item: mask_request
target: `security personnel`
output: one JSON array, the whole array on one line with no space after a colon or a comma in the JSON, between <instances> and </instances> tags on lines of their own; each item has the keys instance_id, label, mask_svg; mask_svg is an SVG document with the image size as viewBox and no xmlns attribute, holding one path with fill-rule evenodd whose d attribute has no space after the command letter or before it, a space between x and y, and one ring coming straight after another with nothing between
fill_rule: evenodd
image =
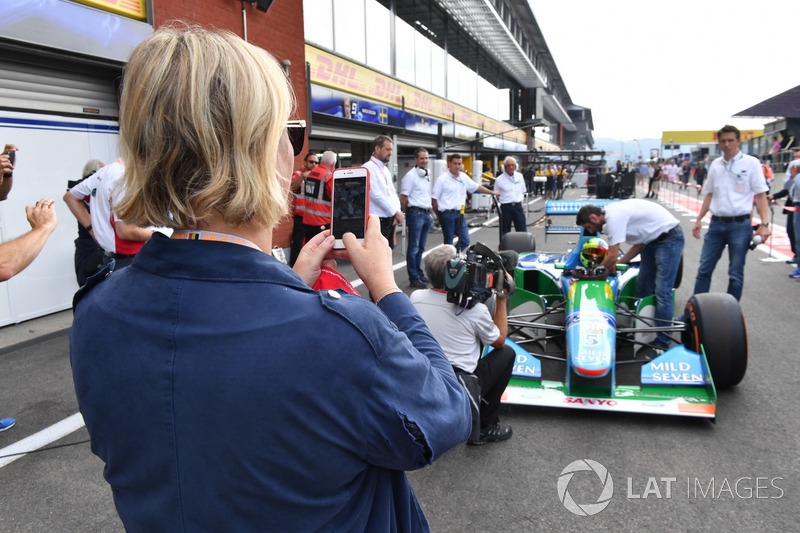
<instances>
[{"instance_id":1,"label":"security personnel","mask_svg":"<svg viewBox=\"0 0 800 533\"><path fill-rule=\"evenodd\" d=\"M314 152L309 152L304 159L304 167L298 170L293 174L290 189L292 197L293 228L291 238L291 245L290 266L293 266L304 243L305 231L305 227L303 221L303 214L305 210L305 200L302 187L305 179L308 175L319 163L318 155Z\"/></svg>"},{"instance_id":2,"label":"security personnel","mask_svg":"<svg viewBox=\"0 0 800 533\"><path fill-rule=\"evenodd\" d=\"M335 168L337 156L333 151L325 151L319 161L319 165L310 172L305 179L303 187L305 202L305 210L303 214L303 223L305 227L305 236L306 242L310 241L313 237L322 231L329 228L332 214L332 198L333 176L331 171Z\"/></svg>"}]
</instances>

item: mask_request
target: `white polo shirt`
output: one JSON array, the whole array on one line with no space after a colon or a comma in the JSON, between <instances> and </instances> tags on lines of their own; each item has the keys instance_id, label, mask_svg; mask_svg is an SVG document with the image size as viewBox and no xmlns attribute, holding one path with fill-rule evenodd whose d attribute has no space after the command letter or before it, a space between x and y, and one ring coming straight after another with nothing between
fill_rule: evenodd
<instances>
[{"instance_id":1,"label":"white polo shirt","mask_svg":"<svg viewBox=\"0 0 800 533\"><path fill-rule=\"evenodd\" d=\"M605 207L605 231L608 236L608 242L610 246L624 242L632 245L649 243L679 224L679 220L672 215L668 210L656 203L641 199L629 199L610 203Z\"/></svg>"},{"instance_id":2,"label":"white polo shirt","mask_svg":"<svg viewBox=\"0 0 800 533\"><path fill-rule=\"evenodd\" d=\"M474 372L479 359L481 342L486 346L490 345L500 337L500 331L494 322L486 305L479 302L473 307L456 314L457 306L446 301L447 294L431 290L418 290L411 294L410 299L452 365L468 372Z\"/></svg>"},{"instance_id":3,"label":"white polo shirt","mask_svg":"<svg viewBox=\"0 0 800 533\"><path fill-rule=\"evenodd\" d=\"M433 186L432 198L437 200L439 211L456 210L460 210L466 201L466 193L473 192L478 189L478 184L473 181L464 173L459 173L459 177L454 177L448 170L439 176L436 180Z\"/></svg>"},{"instance_id":4,"label":"white polo shirt","mask_svg":"<svg viewBox=\"0 0 800 533\"><path fill-rule=\"evenodd\" d=\"M372 156L371 159L362 165L368 169L370 174L370 214L375 214L382 218L394 217L397 212L401 210L400 201L393 183L391 172L385 164Z\"/></svg>"},{"instance_id":5,"label":"white polo shirt","mask_svg":"<svg viewBox=\"0 0 800 533\"><path fill-rule=\"evenodd\" d=\"M705 191L713 195L709 207L712 214L718 216L733 217L751 213L753 208L753 200L755 195L769 190L764 177L760 161L754 157L744 154L740 151L729 161L725 161L724 156L716 159L710 165L707 179L703 186Z\"/></svg>"},{"instance_id":6,"label":"white polo shirt","mask_svg":"<svg viewBox=\"0 0 800 533\"><path fill-rule=\"evenodd\" d=\"M403 178L401 184L401 195L408 196L408 206L416 207L424 209L431 209L431 192L430 169L420 169L414 166ZM423 171L424 175L421 176L419 171Z\"/></svg>"},{"instance_id":7,"label":"white polo shirt","mask_svg":"<svg viewBox=\"0 0 800 533\"><path fill-rule=\"evenodd\" d=\"M119 159L101 168L96 172L70 189L70 193L77 198L81 199L90 196L90 210L92 229L97 242L106 252L127 254L136 252L131 250L126 246L122 246L123 250L118 250L118 244L132 242L122 240L117 237L115 229L112 224L113 218L112 203L117 203L119 199L113 197L115 186L124 173L124 166Z\"/></svg>"},{"instance_id":8,"label":"white polo shirt","mask_svg":"<svg viewBox=\"0 0 800 533\"><path fill-rule=\"evenodd\" d=\"M522 202L526 190L526 186L522 174L518 172L514 172L513 177L504 172L496 178L494 190L500 193L499 201L502 204Z\"/></svg>"}]
</instances>

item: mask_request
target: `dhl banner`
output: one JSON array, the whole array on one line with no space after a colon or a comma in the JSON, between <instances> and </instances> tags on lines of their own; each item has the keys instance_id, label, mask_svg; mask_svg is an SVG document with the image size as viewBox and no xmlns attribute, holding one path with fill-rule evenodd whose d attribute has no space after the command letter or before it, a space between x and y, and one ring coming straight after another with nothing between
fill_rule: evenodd
<instances>
[{"instance_id":1,"label":"dhl banner","mask_svg":"<svg viewBox=\"0 0 800 533\"><path fill-rule=\"evenodd\" d=\"M306 58L310 65L311 82L337 90L341 90L395 107L421 113L437 118L454 122L492 133L501 133L510 129L508 124L493 119L400 81L307 44L306 45ZM526 135L521 129L503 135L520 143L526 143Z\"/></svg>"},{"instance_id":2,"label":"dhl banner","mask_svg":"<svg viewBox=\"0 0 800 533\"><path fill-rule=\"evenodd\" d=\"M73 0L89 6L142 21L146 21L146 0Z\"/></svg>"},{"instance_id":3,"label":"dhl banner","mask_svg":"<svg viewBox=\"0 0 800 533\"><path fill-rule=\"evenodd\" d=\"M666 131L662 132L662 144L681 144L704 143L717 143L717 130L712 131ZM744 142L763 135L763 130L742 130L740 133L740 140Z\"/></svg>"}]
</instances>

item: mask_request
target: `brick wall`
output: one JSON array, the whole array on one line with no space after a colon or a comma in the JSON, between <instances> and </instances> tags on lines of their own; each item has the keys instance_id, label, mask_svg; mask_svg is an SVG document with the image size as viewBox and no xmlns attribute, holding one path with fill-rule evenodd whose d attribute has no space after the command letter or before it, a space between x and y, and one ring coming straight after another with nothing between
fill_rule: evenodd
<instances>
[{"instance_id":1,"label":"brick wall","mask_svg":"<svg viewBox=\"0 0 800 533\"><path fill-rule=\"evenodd\" d=\"M290 77L297 101L297 108L293 118L307 119L305 62L303 28L303 0L275 0L267 14L244 2L247 24L247 41L268 51L280 62L286 59L291 60ZM153 0L153 19L156 28L178 21L198 25L205 28L226 29L244 38L244 28L241 2L237 0ZM292 221L290 215L284 223L273 231L273 244L286 249L289 245ZM303 154L296 159L294 168L301 168Z\"/></svg>"}]
</instances>

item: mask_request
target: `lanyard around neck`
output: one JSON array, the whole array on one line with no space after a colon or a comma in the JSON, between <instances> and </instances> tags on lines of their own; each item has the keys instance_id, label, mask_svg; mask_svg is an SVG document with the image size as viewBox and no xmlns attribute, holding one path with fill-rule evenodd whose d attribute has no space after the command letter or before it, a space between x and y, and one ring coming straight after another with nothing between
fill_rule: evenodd
<instances>
[{"instance_id":1,"label":"lanyard around neck","mask_svg":"<svg viewBox=\"0 0 800 533\"><path fill-rule=\"evenodd\" d=\"M221 242L236 244L250 247L260 251L262 251L257 245L250 241L233 235L222 233L206 231L188 230L181 230L179 231L175 231L171 237L172 239L187 240L199 240Z\"/></svg>"},{"instance_id":2,"label":"lanyard around neck","mask_svg":"<svg viewBox=\"0 0 800 533\"><path fill-rule=\"evenodd\" d=\"M739 153L737 158L735 155L730 161L730 164L723 159L724 166L727 172L734 176L738 179L744 179L739 173L733 171L733 167L737 159L741 160L743 158L743 154Z\"/></svg>"}]
</instances>

